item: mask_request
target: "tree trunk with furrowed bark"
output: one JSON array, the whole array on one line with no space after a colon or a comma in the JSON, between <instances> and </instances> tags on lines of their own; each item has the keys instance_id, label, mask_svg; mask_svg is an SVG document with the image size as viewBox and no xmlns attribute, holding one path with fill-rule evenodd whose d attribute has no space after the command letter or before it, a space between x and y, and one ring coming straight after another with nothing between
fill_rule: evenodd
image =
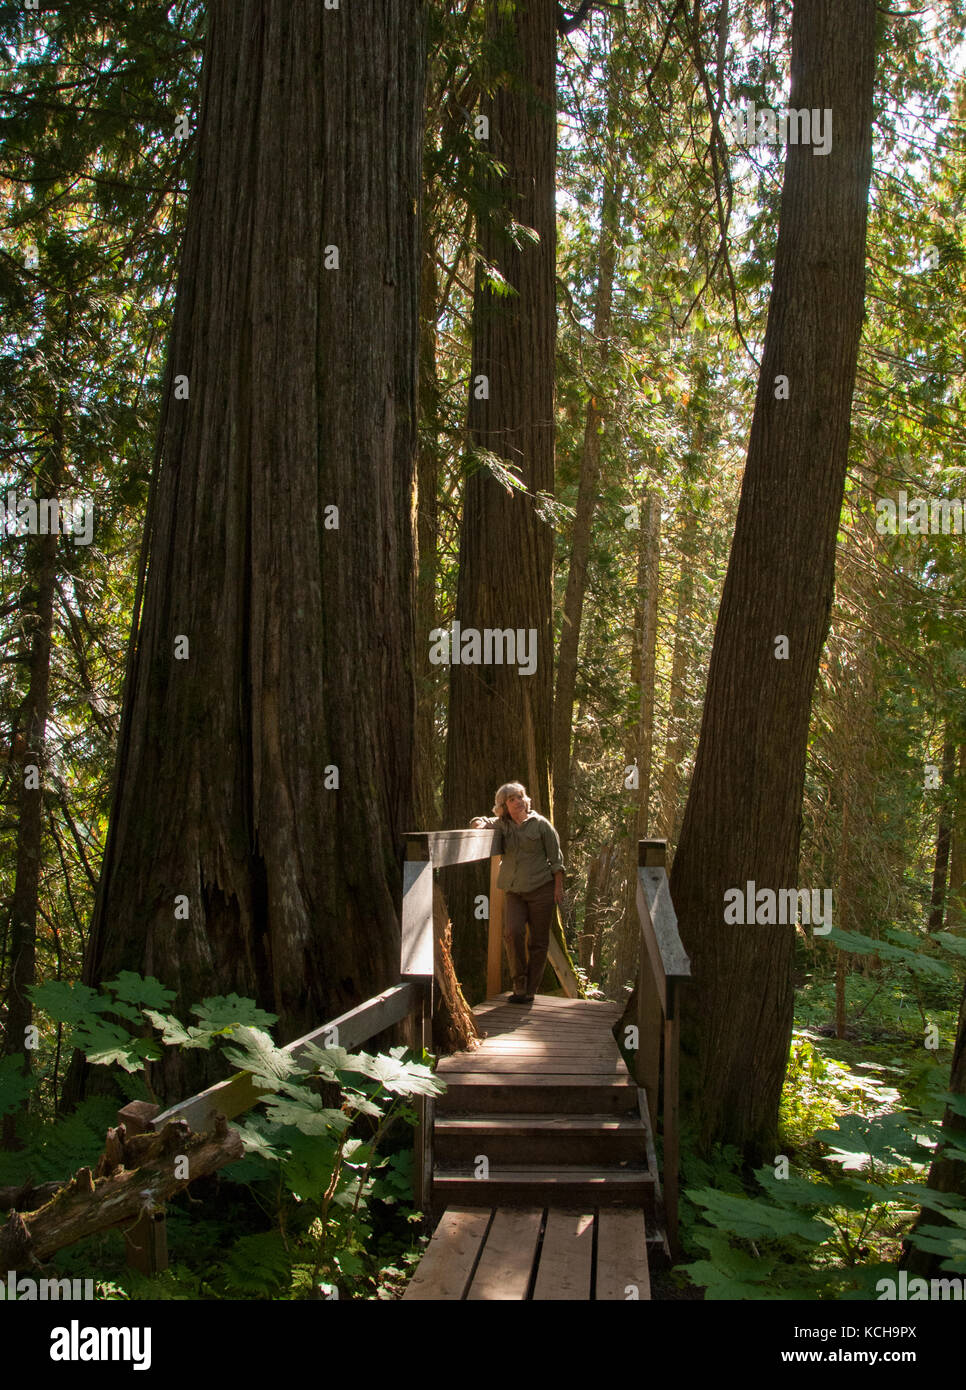
<instances>
[{"instance_id":1,"label":"tree trunk with furrowed bark","mask_svg":"<svg viewBox=\"0 0 966 1390\"><path fill-rule=\"evenodd\" d=\"M443 824L461 828L476 814L490 814L495 788L510 779L525 782L536 810L550 817L553 531L542 500L554 489L555 212L557 0L522 0L511 8L491 0L487 16L497 90L479 105L489 122L488 152L507 169L492 190L496 209L481 218L478 234L484 257L512 288L508 294L480 263L476 273L468 423L472 449L464 496L456 618L464 629L519 629L536 634L536 669L521 676L518 663L451 666ZM485 993L486 922L474 916L474 899L488 891L484 871L462 866L443 877L453 926L454 960L467 997L474 1002ZM480 460L479 450L495 456L518 476L522 489L503 484ZM513 222L531 231L514 232Z\"/></svg>"},{"instance_id":2,"label":"tree trunk with furrowed bark","mask_svg":"<svg viewBox=\"0 0 966 1390\"><path fill-rule=\"evenodd\" d=\"M412 828L414 483L424 7L421 0L356 0L331 10L314 1L211 0L197 143L146 538L147 569L127 680L111 824L84 979L93 984L126 967L159 977L184 1009L208 995L236 991L279 1015L283 1042L377 993L398 979L402 831ZM206 1053L169 1050L156 1085L169 1098L187 1095L205 1080Z\"/></svg>"}]
</instances>

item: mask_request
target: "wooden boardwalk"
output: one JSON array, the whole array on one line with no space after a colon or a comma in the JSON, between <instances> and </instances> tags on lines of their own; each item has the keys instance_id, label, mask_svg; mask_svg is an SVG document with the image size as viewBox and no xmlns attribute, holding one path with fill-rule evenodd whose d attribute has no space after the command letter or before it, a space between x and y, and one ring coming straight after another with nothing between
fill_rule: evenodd
<instances>
[{"instance_id":1,"label":"wooden boardwalk","mask_svg":"<svg viewBox=\"0 0 966 1390\"><path fill-rule=\"evenodd\" d=\"M489 1000L475 1010L484 1039L480 1048L441 1059L437 1072L449 1088L439 1100L433 1129L434 1155L430 1206L443 1215L404 1299L640 1299L649 1297L648 1252L664 1249L656 1218L661 1197L645 1096L628 1072L611 1033L620 1011L614 1004L538 995L530 1006L509 1005L504 997Z\"/></svg>"}]
</instances>

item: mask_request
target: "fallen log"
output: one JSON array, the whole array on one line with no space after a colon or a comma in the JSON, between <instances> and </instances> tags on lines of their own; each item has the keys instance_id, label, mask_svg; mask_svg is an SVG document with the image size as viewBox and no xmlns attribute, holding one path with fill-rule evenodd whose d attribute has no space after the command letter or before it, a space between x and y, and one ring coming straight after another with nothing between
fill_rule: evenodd
<instances>
[{"instance_id":1,"label":"fallen log","mask_svg":"<svg viewBox=\"0 0 966 1390\"><path fill-rule=\"evenodd\" d=\"M0 1187L0 1211L22 1210L33 1210L49 1201L63 1186L63 1180L49 1182L35 1186L30 1178L20 1185Z\"/></svg>"},{"instance_id":2,"label":"fallen log","mask_svg":"<svg viewBox=\"0 0 966 1390\"><path fill-rule=\"evenodd\" d=\"M39 1209L26 1213L13 1210L0 1230L0 1272L28 1270L46 1262L57 1251L99 1231L119 1225L130 1225L162 1208L165 1202L197 1178L207 1176L244 1155L240 1133L229 1128L227 1118L217 1115L212 1133L195 1134L183 1120L170 1121L159 1133L128 1134L124 1124L108 1131L105 1150L93 1171L84 1167Z\"/></svg>"}]
</instances>

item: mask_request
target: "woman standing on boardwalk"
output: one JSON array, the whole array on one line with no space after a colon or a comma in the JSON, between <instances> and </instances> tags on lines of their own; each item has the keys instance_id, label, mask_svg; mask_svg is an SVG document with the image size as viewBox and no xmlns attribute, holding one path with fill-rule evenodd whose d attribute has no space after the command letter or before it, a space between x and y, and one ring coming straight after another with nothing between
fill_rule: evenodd
<instances>
[{"instance_id":1,"label":"woman standing on boardwalk","mask_svg":"<svg viewBox=\"0 0 966 1390\"><path fill-rule=\"evenodd\" d=\"M532 1002L543 975L549 948L550 927L555 905L563 902L563 864L559 838L552 824L533 810L524 786L516 781L502 785L496 792L492 817L474 817L472 827L492 826L501 829L503 859L497 884L506 894L504 937L513 985L508 1001L517 1005ZM529 950L526 938L529 922Z\"/></svg>"}]
</instances>

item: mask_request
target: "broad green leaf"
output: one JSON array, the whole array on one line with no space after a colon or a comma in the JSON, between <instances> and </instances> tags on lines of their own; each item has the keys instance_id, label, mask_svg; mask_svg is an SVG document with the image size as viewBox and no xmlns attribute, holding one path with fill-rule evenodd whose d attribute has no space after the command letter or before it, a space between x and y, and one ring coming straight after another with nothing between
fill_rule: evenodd
<instances>
[{"instance_id":1,"label":"broad green leaf","mask_svg":"<svg viewBox=\"0 0 966 1390\"><path fill-rule=\"evenodd\" d=\"M251 1000L233 993L225 996L213 996L205 999L201 1004L192 1008L190 1012L199 1018L202 1027L213 1034L240 1024L266 1029L278 1022L277 1016L261 1009Z\"/></svg>"},{"instance_id":2,"label":"broad green leaf","mask_svg":"<svg viewBox=\"0 0 966 1390\"><path fill-rule=\"evenodd\" d=\"M709 1220L735 1234L753 1239L788 1236L799 1236L811 1242L817 1242L827 1238L828 1232L826 1224L763 1201L737 1196L714 1189L688 1190L686 1196L692 1201L706 1209Z\"/></svg>"},{"instance_id":3,"label":"broad green leaf","mask_svg":"<svg viewBox=\"0 0 966 1390\"><path fill-rule=\"evenodd\" d=\"M163 987L154 976L142 977L138 974L130 971L121 971L115 980L105 982L105 987L113 992L118 1000L131 1004L151 1006L151 1008L162 1009L169 1007L176 996L176 992Z\"/></svg>"},{"instance_id":4,"label":"broad green leaf","mask_svg":"<svg viewBox=\"0 0 966 1390\"><path fill-rule=\"evenodd\" d=\"M285 1159L288 1155L288 1150L272 1142L267 1132L267 1127L261 1117L254 1116L241 1123L232 1125L240 1133L246 1154L260 1157L273 1162Z\"/></svg>"},{"instance_id":5,"label":"broad green leaf","mask_svg":"<svg viewBox=\"0 0 966 1390\"><path fill-rule=\"evenodd\" d=\"M277 1046L268 1034L256 1028L241 1025L232 1035L233 1046L225 1048L225 1055L230 1064L251 1073L255 1080L270 1090L276 1089L279 1082L296 1073L298 1069L291 1055Z\"/></svg>"},{"instance_id":6,"label":"broad green leaf","mask_svg":"<svg viewBox=\"0 0 966 1390\"><path fill-rule=\"evenodd\" d=\"M276 1096L266 1101L266 1115L274 1123L293 1126L303 1133L309 1135L320 1135L332 1130L341 1133L348 1127L351 1121L341 1110L324 1108L319 1101L318 1106Z\"/></svg>"},{"instance_id":7,"label":"broad green leaf","mask_svg":"<svg viewBox=\"0 0 966 1390\"><path fill-rule=\"evenodd\" d=\"M82 983L71 984L64 981L49 981L43 984L31 987L28 991L34 1003L56 1022L67 1024L76 1024L91 1020L95 1016L111 1010L114 1002Z\"/></svg>"}]
</instances>

